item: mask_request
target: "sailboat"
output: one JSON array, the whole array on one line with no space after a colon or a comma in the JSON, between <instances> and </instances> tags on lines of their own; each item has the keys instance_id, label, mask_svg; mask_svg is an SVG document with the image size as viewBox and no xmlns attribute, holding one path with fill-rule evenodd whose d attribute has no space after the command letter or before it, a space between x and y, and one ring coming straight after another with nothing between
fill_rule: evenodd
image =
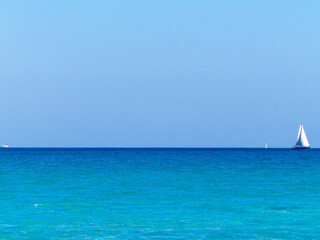
<instances>
[{"instance_id":1,"label":"sailboat","mask_svg":"<svg viewBox=\"0 0 320 240\"><path fill-rule=\"evenodd\" d=\"M293 147L294 150L297 150L310 149L310 145L307 138L303 125L301 123L299 130L296 144Z\"/></svg>"}]
</instances>

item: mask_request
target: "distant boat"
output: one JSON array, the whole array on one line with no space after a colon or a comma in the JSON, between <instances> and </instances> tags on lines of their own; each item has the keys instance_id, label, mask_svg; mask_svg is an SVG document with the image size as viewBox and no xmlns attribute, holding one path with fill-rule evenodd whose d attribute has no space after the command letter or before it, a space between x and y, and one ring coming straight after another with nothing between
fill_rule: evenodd
<instances>
[{"instance_id":1,"label":"distant boat","mask_svg":"<svg viewBox=\"0 0 320 240\"><path fill-rule=\"evenodd\" d=\"M265 148L268 148L267 142L265 145Z\"/></svg>"},{"instance_id":2,"label":"distant boat","mask_svg":"<svg viewBox=\"0 0 320 240\"><path fill-rule=\"evenodd\" d=\"M0 147L7 148L10 146L7 144L3 145Z\"/></svg>"},{"instance_id":3,"label":"distant boat","mask_svg":"<svg viewBox=\"0 0 320 240\"><path fill-rule=\"evenodd\" d=\"M303 125L301 123L299 130L296 144L294 145L293 149L296 150L310 149L310 145L307 138Z\"/></svg>"}]
</instances>

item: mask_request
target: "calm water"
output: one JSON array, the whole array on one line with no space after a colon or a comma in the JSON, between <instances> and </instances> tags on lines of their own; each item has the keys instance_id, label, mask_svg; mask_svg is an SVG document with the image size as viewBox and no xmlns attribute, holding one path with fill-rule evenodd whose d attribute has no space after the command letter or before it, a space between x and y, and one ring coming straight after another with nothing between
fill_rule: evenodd
<instances>
[{"instance_id":1,"label":"calm water","mask_svg":"<svg viewBox=\"0 0 320 240\"><path fill-rule=\"evenodd\" d=\"M0 150L0 239L183 239L320 239L320 150L300 151L285 150L215 149L9 149Z\"/></svg>"}]
</instances>

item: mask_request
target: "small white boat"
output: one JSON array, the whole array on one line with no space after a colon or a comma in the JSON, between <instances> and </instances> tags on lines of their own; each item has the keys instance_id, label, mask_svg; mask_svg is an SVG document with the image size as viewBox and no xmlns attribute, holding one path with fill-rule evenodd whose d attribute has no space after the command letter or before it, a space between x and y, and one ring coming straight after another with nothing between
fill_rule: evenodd
<instances>
[{"instance_id":1,"label":"small white boat","mask_svg":"<svg viewBox=\"0 0 320 240\"><path fill-rule=\"evenodd\" d=\"M299 130L296 144L293 147L294 150L297 150L310 149L310 145L305 132L303 125L301 123Z\"/></svg>"},{"instance_id":2,"label":"small white boat","mask_svg":"<svg viewBox=\"0 0 320 240\"><path fill-rule=\"evenodd\" d=\"M266 150L268 147L267 142L265 145Z\"/></svg>"},{"instance_id":3,"label":"small white boat","mask_svg":"<svg viewBox=\"0 0 320 240\"><path fill-rule=\"evenodd\" d=\"M5 145L1 145L1 147L6 148L10 147L9 146L8 144L3 144Z\"/></svg>"}]
</instances>

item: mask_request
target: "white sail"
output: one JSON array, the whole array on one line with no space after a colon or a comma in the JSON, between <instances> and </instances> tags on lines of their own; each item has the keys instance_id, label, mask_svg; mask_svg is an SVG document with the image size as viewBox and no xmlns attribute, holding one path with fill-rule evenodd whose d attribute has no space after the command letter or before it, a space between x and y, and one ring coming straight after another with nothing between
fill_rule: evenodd
<instances>
[{"instance_id":1,"label":"white sail","mask_svg":"<svg viewBox=\"0 0 320 240\"><path fill-rule=\"evenodd\" d=\"M302 124L301 123L299 130L297 139L296 146L301 147L310 147L305 131Z\"/></svg>"}]
</instances>

